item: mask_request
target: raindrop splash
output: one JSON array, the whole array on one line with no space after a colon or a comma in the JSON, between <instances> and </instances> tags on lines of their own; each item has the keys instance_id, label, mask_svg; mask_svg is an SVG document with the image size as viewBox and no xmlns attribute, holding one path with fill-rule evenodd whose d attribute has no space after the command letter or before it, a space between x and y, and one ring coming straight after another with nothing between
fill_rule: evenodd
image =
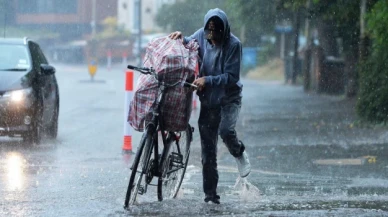
<instances>
[{"instance_id":1,"label":"raindrop splash","mask_svg":"<svg viewBox=\"0 0 388 217\"><path fill-rule=\"evenodd\" d=\"M260 198L260 191L257 187L247 180L247 178L242 178L239 176L236 181L235 185L234 186L235 191L238 192L238 193L240 197L243 201L258 201Z\"/></svg>"}]
</instances>

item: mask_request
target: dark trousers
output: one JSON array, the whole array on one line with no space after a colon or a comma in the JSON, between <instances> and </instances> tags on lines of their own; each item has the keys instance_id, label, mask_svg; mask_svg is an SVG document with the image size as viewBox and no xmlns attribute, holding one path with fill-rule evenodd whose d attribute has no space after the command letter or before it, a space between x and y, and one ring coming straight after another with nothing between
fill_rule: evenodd
<instances>
[{"instance_id":1,"label":"dark trousers","mask_svg":"<svg viewBox=\"0 0 388 217\"><path fill-rule=\"evenodd\" d=\"M217 194L216 190L218 182L217 157L217 146L218 136L219 134L232 156L237 157L241 156L245 148L242 142L238 140L235 129L236 123L241 107L241 98L224 104L218 108L210 108L201 105L200 115L198 121L201 140L202 159L203 171L203 185L204 193L207 195L213 196Z\"/></svg>"}]
</instances>

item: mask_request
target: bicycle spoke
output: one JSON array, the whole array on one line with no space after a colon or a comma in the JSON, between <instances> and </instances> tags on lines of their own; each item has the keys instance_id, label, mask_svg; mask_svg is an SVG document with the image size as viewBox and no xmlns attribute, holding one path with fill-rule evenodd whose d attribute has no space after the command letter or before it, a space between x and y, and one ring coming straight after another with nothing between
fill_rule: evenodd
<instances>
[{"instance_id":1,"label":"bicycle spoke","mask_svg":"<svg viewBox=\"0 0 388 217\"><path fill-rule=\"evenodd\" d=\"M132 205L135 203L138 193L143 194L146 192L147 186L145 182L143 187L142 182L144 176L146 172L147 165L149 161L153 145L152 142L152 136L147 133L145 133L142 139L139 149L132 166L132 170L125 201L124 206L126 208L128 208L128 205Z\"/></svg>"},{"instance_id":2,"label":"bicycle spoke","mask_svg":"<svg viewBox=\"0 0 388 217\"><path fill-rule=\"evenodd\" d=\"M158 196L159 200L166 198L175 198L178 192L183 179L187 164L190 151L191 135L191 131L187 130L179 133L180 137L177 145L174 141L171 145L168 156L163 167L163 175L159 178L158 187Z\"/></svg>"}]
</instances>

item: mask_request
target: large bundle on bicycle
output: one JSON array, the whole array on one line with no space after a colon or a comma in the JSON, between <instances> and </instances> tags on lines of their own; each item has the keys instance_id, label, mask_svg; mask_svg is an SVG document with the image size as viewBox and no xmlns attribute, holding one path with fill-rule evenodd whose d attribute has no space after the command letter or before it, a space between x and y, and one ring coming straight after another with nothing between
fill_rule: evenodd
<instances>
[{"instance_id":1,"label":"large bundle on bicycle","mask_svg":"<svg viewBox=\"0 0 388 217\"><path fill-rule=\"evenodd\" d=\"M144 62L144 67L153 67L158 77L157 81L154 76L140 74L136 87L133 99L130 105L128 120L131 126L137 131L144 131L146 124L151 121L152 113L155 108L155 103L158 94L159 86L158 80L165 83L172 84L181 81L194 81L197 72L198 56L198 50L199 46L197 42L193 40L183 46L182 40L174 40L167 37L154 38L147 46ZM192 90L181 85L178 85L167 89L163 103L161 106L161 112L160 116L166 131L181 131L185 130L190 119L192 99Z\"/></svg>"}]
</instances>

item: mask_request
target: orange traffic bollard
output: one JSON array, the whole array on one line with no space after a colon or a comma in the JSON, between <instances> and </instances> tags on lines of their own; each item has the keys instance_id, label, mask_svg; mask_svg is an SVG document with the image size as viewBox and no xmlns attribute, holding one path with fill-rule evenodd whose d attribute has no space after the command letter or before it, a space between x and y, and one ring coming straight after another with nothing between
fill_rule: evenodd
<instances>
[{"instance_id":1,"label":"orange traffic bollard","mask_svg":"<svg viewBox=\"0 0 388 217\"><path fill-rule=\"evenodd\" d=\"M128 153L133 153L132 148L132 137L131 128L128 122L128 118L130 102L131 102L133 95L134 74L133 71L127 71L126 73L125 86L125 99L124 118L124 137L123 152Z\"/></svg>"}]
</instances>

